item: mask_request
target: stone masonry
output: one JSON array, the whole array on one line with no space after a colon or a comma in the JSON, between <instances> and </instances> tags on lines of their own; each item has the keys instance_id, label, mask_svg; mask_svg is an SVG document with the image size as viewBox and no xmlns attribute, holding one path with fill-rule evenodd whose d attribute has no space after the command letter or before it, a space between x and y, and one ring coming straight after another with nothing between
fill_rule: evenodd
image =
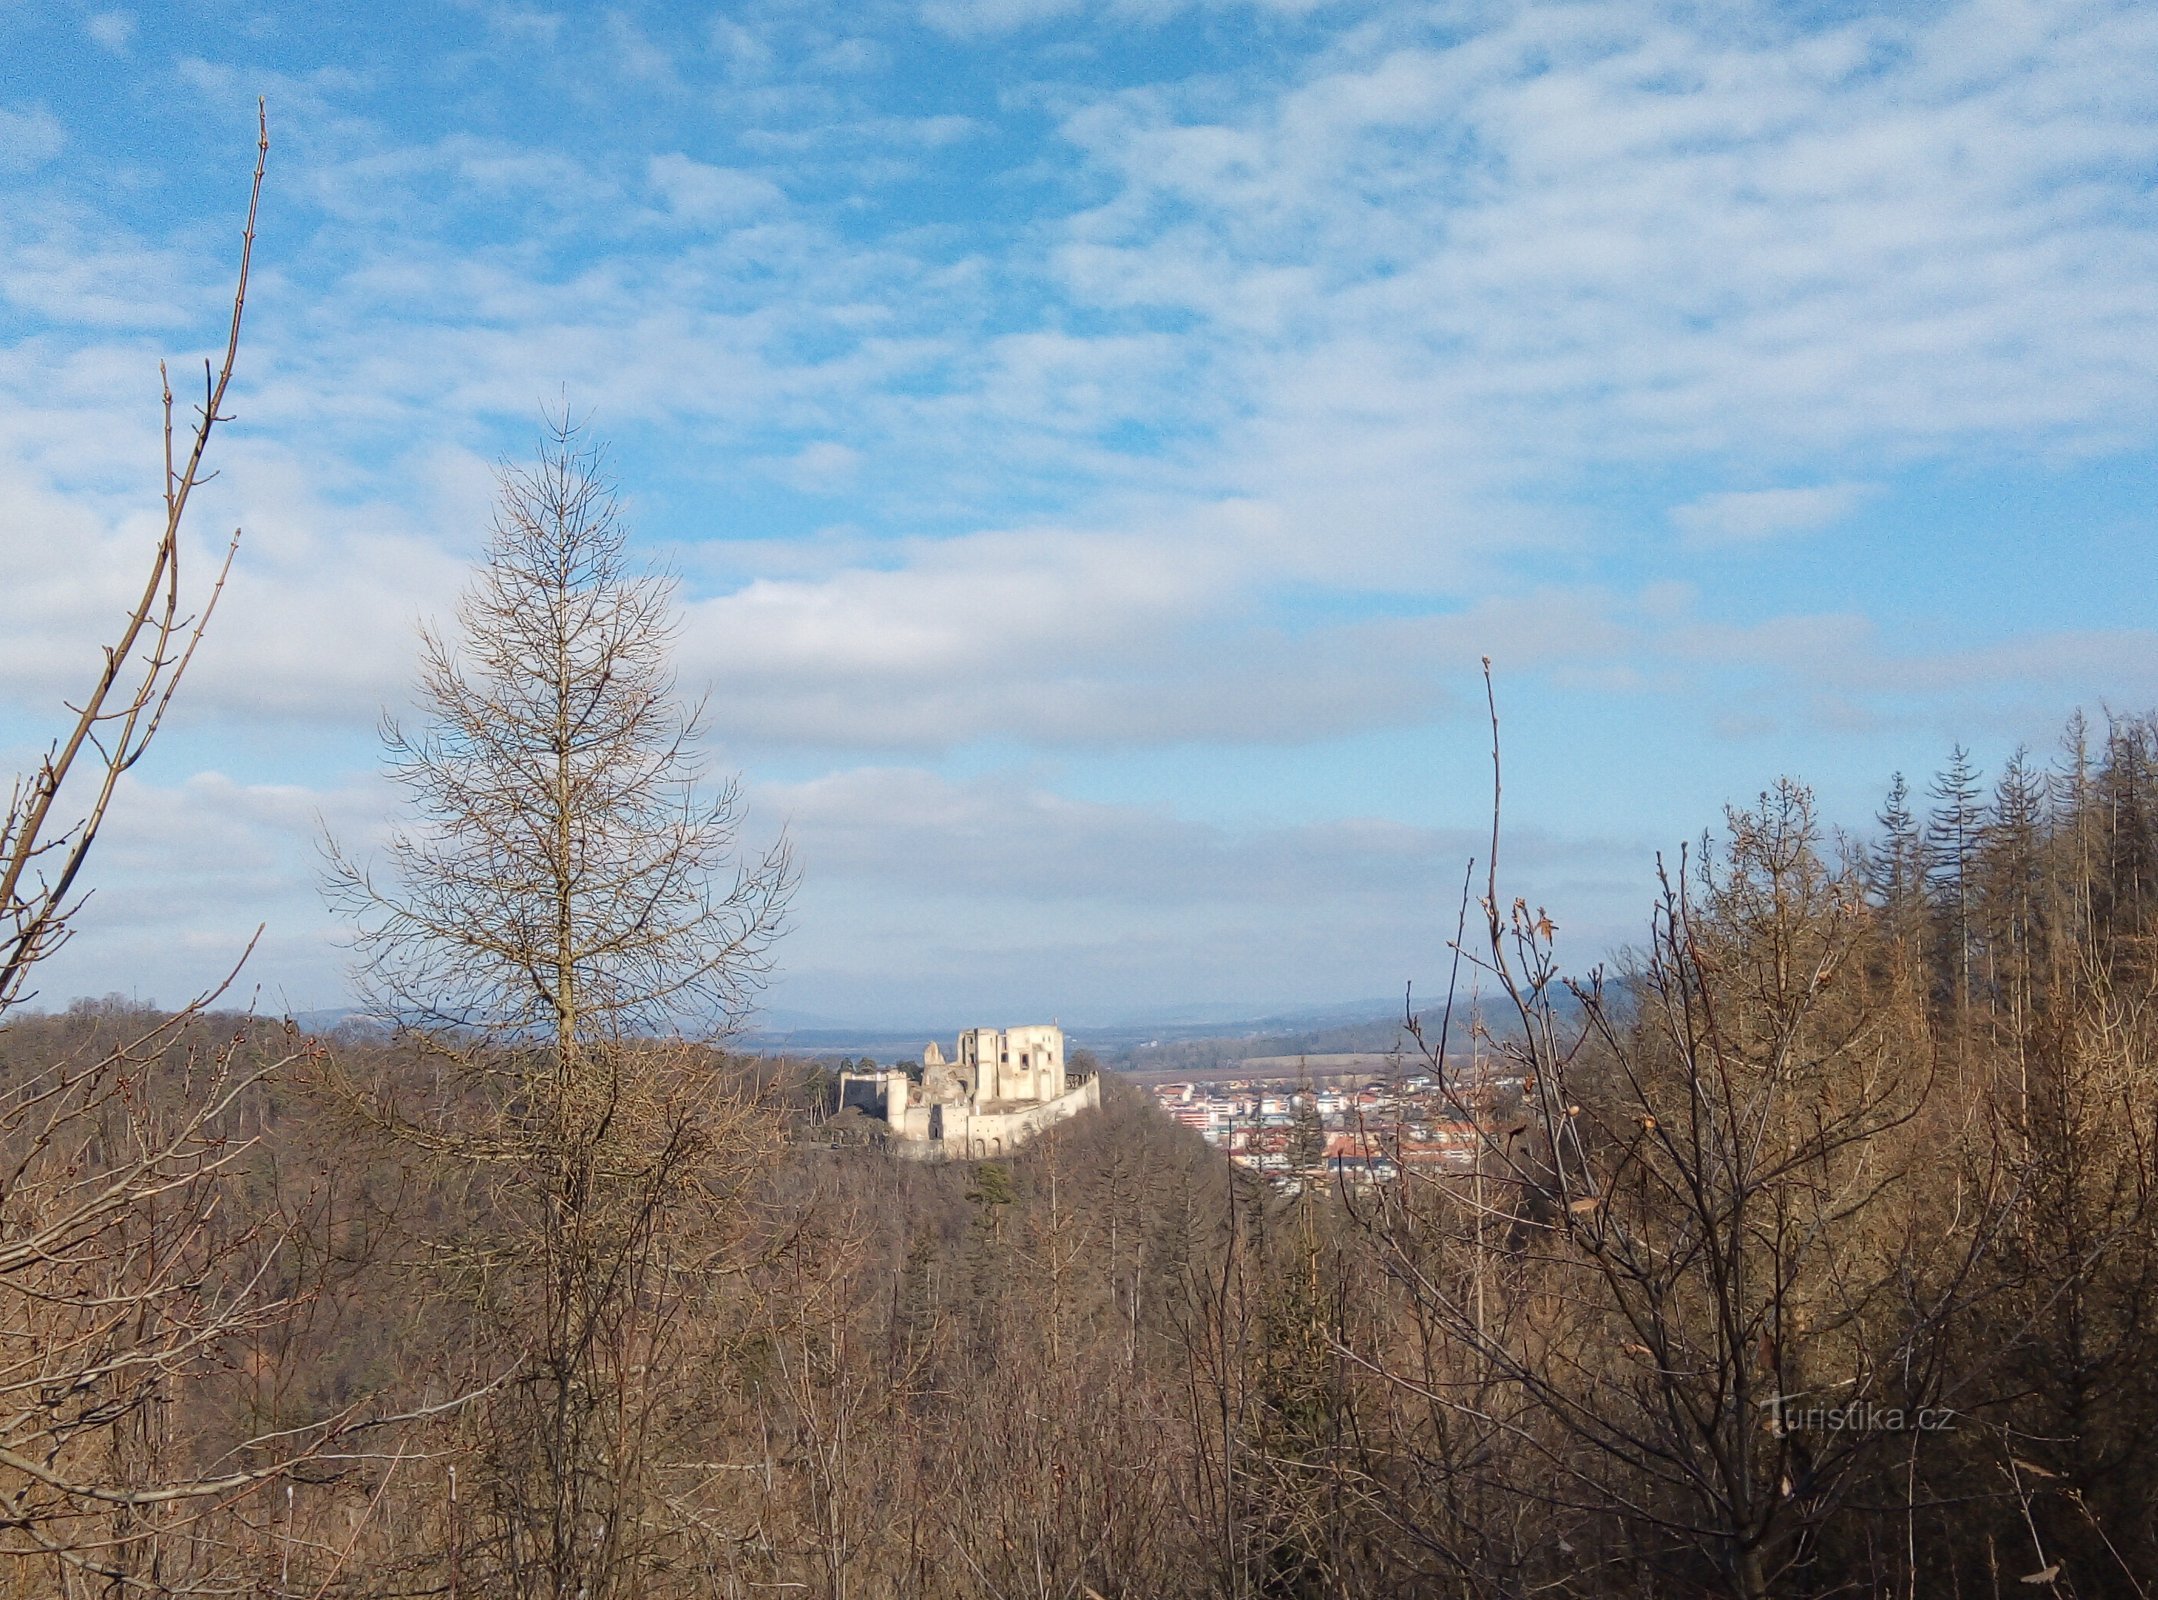
<instances>
[{"instance_id":1,"label":"stone masonry","mask_svg":"<svg viewBox=\"0 0 2158 1600\"><path fill-rule=\"evenodd\" d=\"M889 1147L897 1154L917 1159L980 1159L1006 1155L1046 1128L1100 1104L1100 1080L1092 1074L1076 1081L1067 1073L1064 1034L1055 1024L1002 1029L976 1028L959 1034L953 1058L947 1059L934 1041L924 1051L919 1085L904 1068L841 1073L841 1102L883 1118L890 1130Z\"/></svg>"}]
</instances>

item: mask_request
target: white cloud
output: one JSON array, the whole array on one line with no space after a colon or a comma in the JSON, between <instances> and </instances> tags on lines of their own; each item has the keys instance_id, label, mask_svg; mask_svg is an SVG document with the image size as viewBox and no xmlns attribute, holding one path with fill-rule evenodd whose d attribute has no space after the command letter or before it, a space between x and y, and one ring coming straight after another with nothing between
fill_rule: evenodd
<instances>
[{"instance_id":1,"label":"white cloud","mask_svg":"<svg viewBox=\"0 0 2158 1600\"><path fill-rule=\"evenodd\" d=\"M1015 993L1064 1018L1210 1001L1235 1004L1388 993L1410 977L1428 988L1444 965L1436 914L1482 834L1351 817L1319 824L1231 829L1180 819L1154 807L1077 802L1011 776L959 781L907 767L844 768L806 782L752 785L748 843L754 847L784 823L807 870L790 935L779 946L778 1004L896 1020L1005 1009ZM364 852L376 838L389 793L380 782L324 788L248 783L205 769L166 783L125 780L95 861L96 890L73 943L40 974L42 1004L115 989L172 1004L223 979L262 924L262 938L230 999L274 1012L340 1003L348 931L320 902L316 843L321 827ZM1585 958L1637 919L1644 844L1616 837L1567 840L1526 829L1509 839L1509 873L1523 894L1569 907L1566 936Z\"/></svg>"},{"instance_id":2,"label":"white cloud","mask_svg":"<svg viewBox=\"0 0 2158 1600\"><path fill-rule=\"evenodd\" d=\"M129 13L114 11L94 14L88 18L85 27L92 40L105 49L117 55L124 55L129 51L137 26L136 19Z\"/></svg>"},{"instance_id":3,"label":"white cloud","mask_svg":"<svg viewBox=\"0 0 2158 1600\"><path fill-rule=\"evenodd\" d=\"M456 0L460 5L476 11L490 30L504 36L535 44L553 44L561 33L565 20L561 14L538 8L503 4L477 3L473 0Z\"/></svg>"},{"instance_id":4,"label":"white cloud","mask_svg":"<svg viewBox=\"0 0 2158 1600\"><path fill-rule=\"evenodd\" d=\"M1429 648L1396 625L1353 621L1294 632L1248 616L1253 524L1233 507L1127 533L1047 526L884 546L884 563L789 579L760 579L690 606L682 645L685 675L724 686L713 712L715 730L732 739L826 747L944 749L985 738L1100 747L1202 740L1294 742L1427 716L1437 703Z\"/></svg>"},{"instance_id":5,"label":"white cloud","mask_svg":"<svg viewBox=\"0 0 2158 1600\"><path fill-rule=\"evenodd\" d=\"M1672 509L1671 519L1689 544L1698 548L1754 545L1785 534L1817 531L1844 520L1875 491L1872 485L1846 483L1819 486L1711 493Z\"/></svg>"},{"instance_id":6,"label":"white cloud","mask_svg":"<svg viewBox=\"0 0 2158 1600\"><path fill-rule=\"evenodd\" d=\"M1083 0L923 0L922 17L932 26L955 36L1005 33L1066 17L1081 9Z\"/></svg>"},{"instance_id":7,"label":"white cloud","mask_svg":"<svg viewBox=\"0 0 2158 1600\"><path fill-rule=\"evenodd\" d=\"M18 110L0 106L0 172L28 172L51 160L66 144L65 130L50 111L40 105Z\"/></svg>"},{"instance_id":8,"label":"white cloud","mask_svg":"<svg viewBox=\"0 0 2158 1600\"><path fill-rule=\"evenodd\" d=\"M785 817L807 871L796 932L785 946L780 1004L913 1020L1009 1005L1008 995L1025 993L1044 1016L1119 1013L1195 1001L1254 1004L1313 994L1385 995L1413 976L1427 990L1443 963L1443 935L1433 935L1467 858L1482 852L1483 835L1353 817L1304 826L1225 828L1178 818L1151 807L1078 802L1009 776L959 782L907 767L845 769L802 784L760 786L753 798L759 817ZM1520 893L1580 908L1566 935L1585 952L1633 921L1644 895L1632 868L1648 854L1638 842L1611 838L1565 841L1525 829L1509 841L1510 871Z\"/></svg>"},{"instance_id":9,"label":"white cloud","mask_svg":"<svg viewBox=\"0 0 2158 1600\"><path fill-rule=\"evenodd\" d=\"M622 10L611 10L605 13L605 28L615 68L623 77L678 95L684 88L673 52L647 34L637 22Z\"/></svg>"},{"instance_id":10,"label":"white cloud","mask_svg":"<svg viewBox=\"0 0 2158 1600\"><path fill-rule=\"evenodd\" d=\"M2158 444L2158 217L2144 176L2158 157L2158 12L2105 0L1989 0L1813 25L1771 5L1688 9L1642 1L1449 10L1374 0L1275 49L1149 61L1141 87L1103 89L1068 37L997 42L998 102L860 82L880 50L789 12L715 24L686 46L599 19L487 12L492 24L660 83L665 116L583 102L592 138L515 140L419 83L395 101L359 74L183 61L183 79L244 110L265 82L305 161L280 165L222 479L200 508L204 551L237 522L249 540L186 708L268 748L298 728L353 739L407 680L413 618L443 613L486 517L488 459L521 453L540 405L567 392L628 448L632 522L697 577L681 651L685 683L715 682L714 731L731 749L833 777L793 792L844 929L849 885L878 884L877 925L903 940L909 895L935 895L952 928L986 905L1039 978L1073 951L1137 984L1184 945L1232 950L1300 884L1324 917L1410 934L1346 892L1437 844L1357 822L1248 836L1057 799L1051 780L986 788L862 763L958 752L1063 760L1184 745L1324 748L1375 729L1428 731L1489 653L1519 679L1690 727L1848 726L2143 689L2158 651L2142 633L1953 619L1906 639L1860 608L1804 615L1705 575L1706 593L1652 582L1672 543L1644 502L1694 545L1753 543L1831 525L1915 463L2019 464ZM0 199L0 299L22 332L0 351L0 702L49 705L120 600L155 503L154 360L185 366L216 337L229 241L218 219L123 223L49 112L0 112L0 151L36 171ZM931 0L929 20L973 37L1069 18L1125 32L1185 9L1172 0ZM1000 901L1000 880L1079 906L1088 875L1135 903L1148 872L1206 911L1165 932L1126 910L1057 938ZM858 929L816 957L828 973L873 965ZM1002 959L988 937L937 958L978 975ZM1294 977L1286 932L1254 969ZM1050 840L1070 868L1031 865L1029 840ZM939 863L935 883L888 876L912 860Z\"/></svg>"},{"instance_id":11,"label":"white cloud","mask_svg":"<svg viewBox=\"0 0 2158 1600\"><path fill-rule=\"evenodd\" d=\"M260 927L260 940L224 1004L257 1004L272 1013L338 1003L343 992L342 933L316 892L318 828L325 819L343 838L365 838L384 798L370 787L315 791L291 785L242 783L216 770L202 770L171 782L123 778L87 873L93 893L75 922L76 936L37 975L40 1004L63 1004L74 996L118 990L171 1005L207 991L233 972ZM162 751L150 763L172 770Z\"/></svg>"},{"instance_id":12,"label":"white cloud","mask_svg":"<svg viewBox=\"0 0 2158 1600\"><path fill-rule=\"evenodd\" d=\"M648 163L648 179L676 215L693 220L734 219L772 206L782 199L779 189L767 179L733 169L713 166L676 152L653 156Z\"/></svg>"},{"instance_id":13,"label":"white cloud","mask_svg":"<svg viewBox=\"0 0 2158 1600\"><path fill-rule=\"evenodd\" d=\"M805 493L834 494L851 488L856 481L863 459L860 451L833 440L817 440L806 445L785 460L775 463L775 470L786 481Z\"/></svg>"},{"instance_id":14,"label":"white cloud","mask_svg":"<svg viewBox=\"0 0 2158 1600\"><path fill-rule=\"evenodd\" d=\"M1006 34L1092 12L1113 25L1161 24L1191 10L1247 11L1295 18L1337 6L1340 0L922 0L921 16L931 26L956 37Z\"/></svg>"},{"instance_id":15,"label":"white cloud","mask_svg":"<svg viewBox=\"0 0 2158 1600\"><path fill-rule=\"evenodd\" d=\"M2146 429L2158 391L2158 238L2140 173L2158 150L2158 19L2147 8L2095 2L2064 9L2002 0L1800 34L1761 16L1714 13L1681 23L1648 6L1525 7L1450 44L1403 25L1348 34L1334 56L1279 94L1223 107L1218 95L1168 87L1093 98L1064 123L1108 186L1105 201L1075 220L1059 258L1073 293L1099 307L1200 317L1222 377L1255 397L1248 469L1260 473L1292 416L1323 445L1376 429L1460 437L1476 466L1540 473L1717 451L1765 458L1944 450L1988 438L2105 449ZM1297 401L1316 377L1341 395L1325 409ZM1394 401L1362 415L1360 389Z\"/></svg>"}]
</instances>

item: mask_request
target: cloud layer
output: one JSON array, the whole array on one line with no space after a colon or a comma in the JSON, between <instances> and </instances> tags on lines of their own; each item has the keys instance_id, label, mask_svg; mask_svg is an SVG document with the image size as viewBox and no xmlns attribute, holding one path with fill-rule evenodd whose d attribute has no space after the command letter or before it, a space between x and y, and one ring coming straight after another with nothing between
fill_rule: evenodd
<instances>
[{"instance_id":1,"label":"cloud layer","mask_svg":"<svg viewBox=\"0 0 2158 1600\"><path fill-rule=\"evenodd\" d=\"M634 526L684 583L683 679L714 684L713 738L800 827L819 896L812 965L829 974L917 971L925 993L1024 994L1022 947L1099 992L1163 972L1201 998L1294 982L1283 896L1376 931L1343 943L1368 965L1423 912L1379 909L1414 857L1477 825L1474 767L1432 789L1425 750L1474 755L1479 657L1497 657L1527 765L1555 776L1519 801L1553 861L1594 839L1606 865L1704 821L1639 802L1615 820L1568 758L1623 727L1642 766L1708 772L1740 793L1801 753L1850 795L1956 738L2000 749L2069 707L2158 696L2150 618L2084 584L2083 544L2153 554L2149 514L2123 497L2158 448L2158 16L2124 2L1991 0L1809 20L1785 7L1648 4L1055 4L741 8L718 22L659 5L593 16L479 5L351 50L335 19L278 11L252 39L164 16L0 17L0 46L33 66L0 113L0 726L26 741L76 683L124 594L156 501L155 360L186 373L218 332L235 184L256 92L269 94L277 143L238 407L189 557L200 572L236 524L248 537L181 727L195 782L362 796L372 719L404 694L415 620L445 611L485 522L492 462L526 450L540 408L567 401L609 437ZM904 898L878 862L941 861L931 928L899 946L869 924ZM1059 929L982 941L1039 843ZM334 988L319 924L293 909L292 969ZM115 894L145 929L151 867L114 851ZM301 857L265 842L270 897L307 904ZM128 131L178 93L204 112L158 139ZM224 823L271 842L290 828L237 800Z\"/></svg>"}]
</instances>

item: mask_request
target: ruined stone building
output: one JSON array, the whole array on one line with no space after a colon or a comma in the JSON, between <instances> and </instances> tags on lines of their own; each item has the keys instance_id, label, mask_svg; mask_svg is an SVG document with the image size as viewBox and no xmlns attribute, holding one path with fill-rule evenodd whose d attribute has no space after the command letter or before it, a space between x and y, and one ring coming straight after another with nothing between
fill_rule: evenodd
<instances>
[{"instance_id":1,"label":"ruined stone building","mask_svg":"<svg viewBox=\"0 0 2158 1600\"><path fill-rule=\"evenodd\" d=\"M1098 1076L1074 1079L1067 1070L1064 1035L1057 1025L1037 1025L1003 1030L976 1028L960 1034L951 1060L934 1041L924 1051L919 1084L905 1068L841 1073L841 1101L886 1121L891 1149L900 1154L925 1159L976 1159L1008 1154L1044 1129L1101 1103Z\"/></svg>"}]
</instances>

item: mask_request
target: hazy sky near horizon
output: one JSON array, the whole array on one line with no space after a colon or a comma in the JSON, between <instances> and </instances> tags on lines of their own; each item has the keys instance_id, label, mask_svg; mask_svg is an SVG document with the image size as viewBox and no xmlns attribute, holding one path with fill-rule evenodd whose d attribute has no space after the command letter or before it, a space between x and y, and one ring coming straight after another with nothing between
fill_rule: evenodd
<instances>
[{"instance_id":1,"label":"hazy sky near horizon","mask_svg":"<svg viewBox=\"0 0 2158 1600\"><path fill-rule=\"evenodd\" d=\"M19 769L86 679L153 527L158 357L186 371L219 335L262 94L274 139L242 363L197 543L246 528L237 574L171 737L131 780L93 873L99 894L46 995L125 991L170 1002L212 980L265 923L247 978L273 1007L340 1003L338 928L315 894L317 820L365 846L394 801L374 773L374 722L407 693L416 621L445 614L484 535L494 462L530 453L542 409L565 397L607 440L639 551L682 576L684 686L707 688L714 765L743 774L755 835L790 828L805 875L772 1004L783 1013L958 1025L1337 1001L1439 980L1462 868L1489 822L1480 656L1496 664L1508 752L1506 889L1549 907L1569 961L1586 966L1641 922L1655 859L1785 772L1815 783L1831 824L1866 826L1893 770L1924 778L1959 740L1992 765L2019 742L2047 749L2067 713L2158 704L2153 467L2158 445L2158 7L2101 0L1916 4L1403 4L1390 0L872 0L724 5L96 5L0 0L0 753Z\"/></svg>"}]
</instances>

